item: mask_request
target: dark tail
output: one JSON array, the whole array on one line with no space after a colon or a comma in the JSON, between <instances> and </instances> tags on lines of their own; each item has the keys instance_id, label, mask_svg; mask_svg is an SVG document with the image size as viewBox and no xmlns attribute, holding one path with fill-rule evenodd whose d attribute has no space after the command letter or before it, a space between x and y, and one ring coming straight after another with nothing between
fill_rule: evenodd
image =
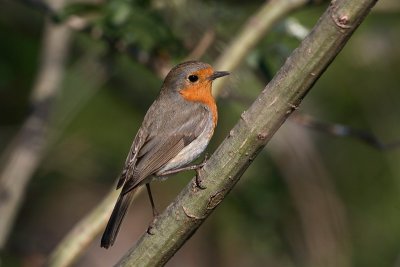
<instances>
[{"instance_id":1,"label":"dark tail","mask_svg":"<svg viewBox=\"0 0 400 267\"><path fill-rule=\"evenodd\" d=\"M120 228L123 219L132 201L133 196L136 190L132 190L125 194L121 193L117 201L112 213L105 230L102 237L101 242L101 246L107 249L114 244L116 238Z\"/></svg>"}]
</instances>

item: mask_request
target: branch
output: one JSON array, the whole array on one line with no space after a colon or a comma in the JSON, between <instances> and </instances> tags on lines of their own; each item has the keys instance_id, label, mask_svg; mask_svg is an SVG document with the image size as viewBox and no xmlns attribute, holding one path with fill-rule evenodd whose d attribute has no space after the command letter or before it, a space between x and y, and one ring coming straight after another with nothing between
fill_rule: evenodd
<instances>
[{"instance_id":1,"label":"branch","mask_svg":"<svg viewBox=\"0 0 400 267\"><path fill-rule=\"evenodd\" d=\"M346 137L353 138L379 150L383 150L394 149L400 147L400 140L385 143L378 138L370 132L364 130L353 128L349 126L341 124L335 123L326 122L316 119L309 115L296 113L292 118L293 120L301 125L329 134L333 136Z\"/></svg>"},{"instance_id":2,"label":"branch","mask_svg":"<svg viewBox=\"0 0 400 267\"><path fill-rule=\"evenodd\" d=\"M104 230L105 225L111 213L117 198L120 192L113 187L112 189L98 206L87 216L76 225L63 240L57 246L50 256L46 265L50 267L63 267L71 265L85 250L92 240L94 236L97 236L100 232ZM134 198L135 199L141 189L136 191Z\"/></svg>"},{"instance_id":3,"label":"branch","mask_svg":"<svg viewBox=\"0 0 400 267\"><path fill-rule=\"evenodd\" d=\"M194 60L198 60L202 57L213 42L215 38L215 29L211 28L205 31L201 39L199 40L197 45L192 51L185 59L184 61Z\"/></svg>"},{"instance_id":4,"label":"branch","mask_svg":"<svg viewBox=\"0 0 400 267\"><path fill-rule=\"evenodd\" d=\"M285 16L291 12L303 6L310 1L306 0L272 0L266 2L254 16L250 17L236 38L231 42L230 46L225 49L223 54L216 60L215 69L226 69L232 72L256 45L275 24ZM225 83L227 79L223 80L217 81L213 87L213 95L218 96L222 91Z\"/></svg>"},{"instance_id":5,"label":"branch","mask_svg":"<svg viewBox=\"0 0 400 267\"><path fill-rule=\"evenodd\" d=\"M0 249L4 247L6 241L18 211L21 202L24 196L26 186L35 171L41 160L47 140L48 128L53 108L53 104L59 91L64 71L64 66L70 39L70 31L64 26L56 26L47 21L45 28L43 43L41 54L41 64L38 73L32 96L32 101L33 111L24 123L22 127L3 156L4 163L0 171L0 212L1 216L0 225Z\"/></svg>"},{"instance_id":6,"label":"branch","mask_svg":"<svg viewBox=\"0 0 400 267\"><path fill-rule=\"evenodd\" d=\"M202 183L207 187L204 191L197 188L194 180L183 190L172 204L158 217L153 226L153 236L145 233L136 244L119 262L117 266L135 266L138 262L142 266L161 266L165 264L196 230L219 204L238 181L243 173L290 114L295 110L312 86L337 55L355 30L376 2L375 0L338 0L333 1L312 31L287 60L275 77L265 88L249 109L242 114L241 118L201 171Z\"/></svg>"}]
</instances>

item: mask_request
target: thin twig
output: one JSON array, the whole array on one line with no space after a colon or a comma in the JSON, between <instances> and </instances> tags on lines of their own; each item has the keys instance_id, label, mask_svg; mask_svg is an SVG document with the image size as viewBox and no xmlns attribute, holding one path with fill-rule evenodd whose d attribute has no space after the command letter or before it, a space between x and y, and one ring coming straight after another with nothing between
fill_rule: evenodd
<instances>
[{"instance_id":1,"label":"thin twig","mask_svg":"<svg viewBox=\"0 0 400 267\"><path fill-rule=\"evenodd\" d=\"M291 119L300 124L307 127L335 136L354 138L356 140L363 142L368 145L380 150L394 149L400 147L400 140L395 141L387 143L382 142L381 140L370 132L364 130L353 128L349 126L341 124L335 123L325 122L306 114L302 113L297 113L292 116Z\"/></svg>"}]
</instances>

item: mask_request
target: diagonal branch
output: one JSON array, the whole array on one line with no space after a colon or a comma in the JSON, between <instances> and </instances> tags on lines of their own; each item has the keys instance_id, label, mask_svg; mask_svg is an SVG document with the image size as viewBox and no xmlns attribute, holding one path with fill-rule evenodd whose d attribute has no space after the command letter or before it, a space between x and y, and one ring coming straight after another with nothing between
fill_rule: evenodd
<instances>
[{"instance_id":1,"label":"diagonal branch","mask_svg":"<svg viewBox=\"0 0 400 267\"><path fill-rule=\"evenodd\" d=\"M196 188L194 181L185 188L171 205L159 216L154 224L152 235L145 233L138 242L125 256L117 266L135 266L138 262L142 266L160 266L165 264L196 230L210 214L220 203L237 182L243 173L290 114L295 110L312 86L333 60L343 47L354 31L369 12L377 0L337 0L332 2L312 31L287 60L284 65L247 111L243 113L239 121L202 170L203 184L207 187L204 191Z\"/></svg>"},{"instance_id":2,"label":"diagonal branch","mask_svg":"<svg viewBox=\"0 0 400 267\"><path fill-rule=\"evenodd\" d=\"M76 225L64 238L57 246L47 261L46 266L57 267L62 267L69 266L79 255L85 251L83 248L87 247L92 240L92 236L97 236L99 232L103 230L105 222L109 219L109 215L114 207L115 202L120 192L113 187L111 191L93 211ZM137 190L134 197L140 192Z\"/></svg>"}]
</instances>

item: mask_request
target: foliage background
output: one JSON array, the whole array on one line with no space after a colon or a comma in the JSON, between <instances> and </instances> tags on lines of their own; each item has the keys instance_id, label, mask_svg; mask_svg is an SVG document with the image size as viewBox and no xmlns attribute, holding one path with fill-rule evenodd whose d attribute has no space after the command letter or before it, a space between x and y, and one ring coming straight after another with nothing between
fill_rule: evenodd
<instances>
[{"instance_id":1,"label":"foliage background","mask_svg":"<svg viewBox=\"0 0 400 267\"><path fill-rule=\"evenodd\" d=\"M76 14L90 21L93 28L91 32L74 31L60 93L55 106L45 156L30 183L21 209L6 247L1 253L3 266L40 266L46 257L73 225L101 200L119 174L132 140L148 107L157 94L162 80L159 74L165 64L173 65L185 59L207 30L216 34L211 45L200 59L212 63L237 33L242 24L260 7L263 1L170 1L112 1L69 4L61 13L60 19ZM221 206L167 266L328 266L320 263L339 257L349 266L400 266L400 153L398 149L381 151L350 138L337 138L308 129L289 120L243 176L241 181ZM400 8L395 0L383 0L356 32L348 44L303 102L299 110L325 121L338 122L371 132L383 140L397 140L400 135L399 77L400 61ZM39 63L39 56L45 18L42 11L26 2L5 0L1 3L0 20L0 145L3 154L31 110L29 100ZM247 107L300 41L288 34L283 22L274 27L233 73L219 102L219 125L208 151L212 152L227 135L243 110ZM99 248L98 238L86 253L75 266L109 266L116 262L147 228L152 216L146 194L142 194L133 206L114 247L107 251ZM185 173L161 183L153 183L156 202L160 210L169 204L192 175ZM308 28L312 28L328 3L308 5L289 16ZM293 162L290 151L308 146L304 140L309 140L313 148L312 157L306 159L311 177L297 171L296 164L302 164L302 152ZM156 64L142 64L144 58ZM291 146L287 140L301 141ZM321 203L329 203L321 209L317 206ZM298 139L304 133L308 139Z\"/></svg>"}]
</instances>

